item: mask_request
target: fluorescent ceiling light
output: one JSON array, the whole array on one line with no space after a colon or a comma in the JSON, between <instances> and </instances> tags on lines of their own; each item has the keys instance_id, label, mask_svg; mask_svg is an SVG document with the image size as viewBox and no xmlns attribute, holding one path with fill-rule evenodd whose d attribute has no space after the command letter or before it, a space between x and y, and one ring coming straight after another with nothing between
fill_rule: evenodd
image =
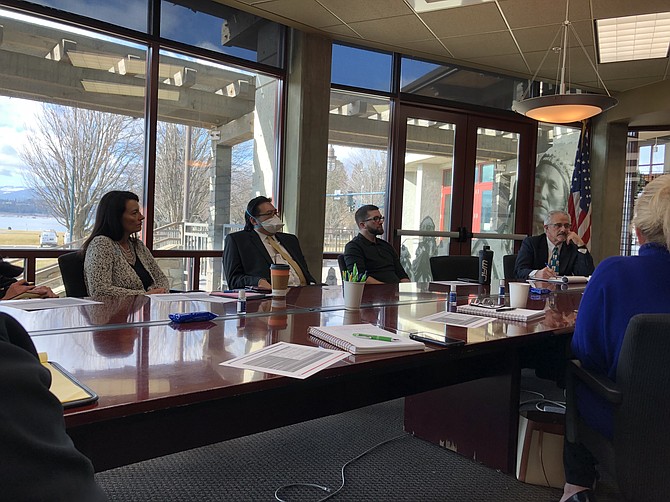
<instances>
[{"instance_id":1,"label":"fluorescent ceiling light","mask_svg":"<svg viewBox=\"0 0 670 502\"><path fill-rule=\"evenodd\" d=\"M667 57L670 41L670 12L596 20L598 44L600 63L605 63L645 59L662 58Z\"/></svg>"},{"instance_id":2,"label":"fluorescent ceiling light","mask_svg":"<svg viewBox=\"0 0 670 502\"><path fill-rule=\"evenodd\" d=\"M409 4L414 11L418 13L434 11L460 7L490 2L494 0L409 0Z\"/></svg>"}]
</instances>

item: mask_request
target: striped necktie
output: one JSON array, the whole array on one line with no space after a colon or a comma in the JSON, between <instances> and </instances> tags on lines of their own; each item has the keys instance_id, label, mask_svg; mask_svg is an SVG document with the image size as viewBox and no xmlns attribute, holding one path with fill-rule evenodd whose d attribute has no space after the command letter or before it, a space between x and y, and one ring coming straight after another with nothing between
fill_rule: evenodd
<instances>
[{"instance_id":1,"label":"striped necktie","mask_svg":"<svg viewBox=\"0 0 670 502\"><path fill-rule=\"evenodd\" d=\"M548 264L548 267L558 274L559 268L559 247L555 246L552 253L550 260Z\"/></svg>"},{"instance_id":2,"label":"striped necktie","mask_svg":"<svg viewBox=\"0 0 670 502\"><path fill-rule=\"evenodd\" d=\"M304 274L302 270L295 260L291 256L288 252L284 250L277 240L272 236L268 236L267 239L271 246L279 253L295 272L298 277L301 286L305 286L308 285L307 281Z\"/></svg>"}]
</instances>

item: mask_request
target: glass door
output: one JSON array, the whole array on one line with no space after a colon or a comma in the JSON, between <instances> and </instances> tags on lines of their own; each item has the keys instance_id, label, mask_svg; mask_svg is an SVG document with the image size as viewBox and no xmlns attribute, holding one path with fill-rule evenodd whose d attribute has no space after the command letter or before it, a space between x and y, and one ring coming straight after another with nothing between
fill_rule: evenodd
<instances>
[{"instance_id":1,"label":"glass door","mask_svg":"<svg viewBox=\"0 0 670 502\"><path fill-rule=\"evenodd\" d=\"M418 282L431 280L429 257L443 255L476 255L487 244L494 252L493 278L503 278L502 256L515 253L515 242L523 239L529 230L532 180L532 165L530 151L534 128L529 124L400 105L399 113L400 119L391 200L402 200L402 204L393 206L391 228L395 228L395 243L399 249L402 264L412 280Z\"/></svg>"}]
</instances>

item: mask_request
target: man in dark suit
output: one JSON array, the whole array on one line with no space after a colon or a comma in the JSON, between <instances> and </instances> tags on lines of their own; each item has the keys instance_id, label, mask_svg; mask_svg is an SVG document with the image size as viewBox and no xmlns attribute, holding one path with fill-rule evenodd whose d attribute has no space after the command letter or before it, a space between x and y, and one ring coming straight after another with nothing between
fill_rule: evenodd
<instances>
[{"instance_id":1,"label":"man in dark suit","mask_svg":"<svg viewBox=\"0 0 670 502\"><path fill-rule=\"evenodd\" d=\"M317 283L310 273L296 236L291 234L279 232L283 224L277 215L277 211L268 197L259 196L249 201L245 214L245 226L244 230L229 234L225 239L223 259L223 267L228 286L232 289L240 289L246 286L254 286L271 289L270 278L270 266L274 263L288 264L290 268L289 286L303 286Z\"/></svg>"},{"instance_id":2,"label":"man in dark suit","mask_svg":"<svg viewBox=\"0 0 670 502\"><path fill-rule=\"evenodd\" d=\"M545 234L529 237L524 239L515 264L515 279L530 279L528 278L545 279L552 278L558 275L575 275L590 276L594 270L593 259L581 238L571 230L570 216L563 211L550 211L546 217L544 226Z\"/></svg>"}]
</instances>

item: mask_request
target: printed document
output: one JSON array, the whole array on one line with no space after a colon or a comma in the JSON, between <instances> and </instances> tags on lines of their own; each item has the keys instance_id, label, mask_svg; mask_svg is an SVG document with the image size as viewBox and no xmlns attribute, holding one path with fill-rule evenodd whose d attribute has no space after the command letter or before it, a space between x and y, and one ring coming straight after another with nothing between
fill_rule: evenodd
<instances>
[{"instance_id":1,"label":"printed document","mask_svg":"<svg viewBox=\"0 0 670 502\"><path fill-rule=\"evenodd\" d=\"M443 323L447 325L468 328L476 328L487 324L493 321L494 319L490 317L486 317L443 311L423 317L418 320L423 321Z\"/></svg>"},{"instance_id":2,"label":"printed document","mask_svg":"<svg viewBox=\"0 0 670 502\"><path fill-rule=\"evenodd\" d=\"M304 379L320 371L349 356L348 352L301 345L284 342L279 342L254 352L220 363L223 366L229 366L242 369L253 370L295 378Z\"/></svg>"}]
</instances>

